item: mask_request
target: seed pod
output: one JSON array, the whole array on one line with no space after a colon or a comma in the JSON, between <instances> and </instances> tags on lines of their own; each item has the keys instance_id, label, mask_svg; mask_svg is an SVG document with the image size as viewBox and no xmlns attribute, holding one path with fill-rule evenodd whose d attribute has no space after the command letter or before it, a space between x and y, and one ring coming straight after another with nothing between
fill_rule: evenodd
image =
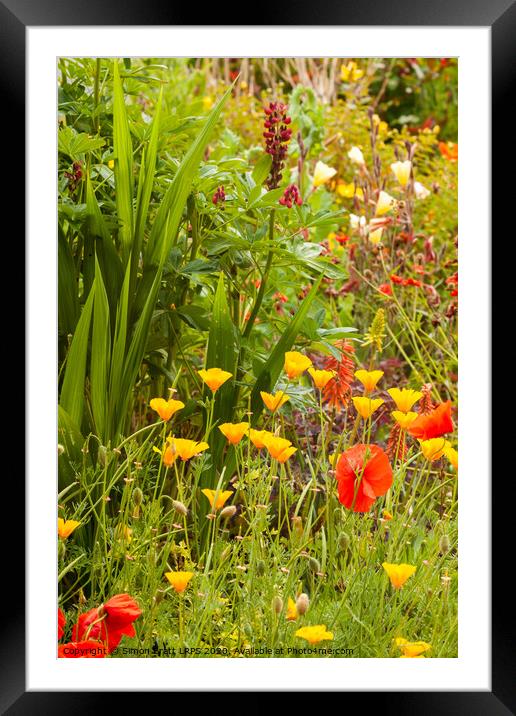
<instances>
[{"instance_id":1,"label":"seed pod","mask_svg":"<svg viewBox=\"0 0 516 716\"><path fill-rule=\"evenodd\" d=\"M172 504L173 506L176 511L183 515L187 515L188 514L188 510L185 505L181 502L173 499Z\"/></svg>"},{"instance_id":2,"label":"seed pod","mask_svg":"<svg viewBox=\"0 0 516 716\"><path fill-rule=\"evenodd\" d=\"M315 573L319 573L321 570L320 564L318 560L314 557L310 557L309 561L310 569Z\"/></svg>"},{"instance_id":3,"label":"seed pod","mask_svg":"<svg viewBox=\"0 0 516 716\"><path fill-rule=\"evenodd\" d=\"M100 445L98 449L98 460L101 466L104 467L107 465L108 461L108 452L106 446L102 445Z\"/></svg>"},{"instance_id":4,"label":"seed pod","mask_svg":"<svg viewBox=\"0 0 516 716\"><path fill-rule=\"evenodd\" d=\"M439 548L440 552L444 554L447 553L450 549L450 540L448 535L447 534L443 534L440 539L439 544Z\"/></svg>"},{"instance_id":5,"label":"seed pod","mask_svg":"<svg viewBox=\"0 0 516 716\"><path fill-rule=\"evenodd\" d=\"M132 494L132 500L134 505L137 506L141 505L143 501L143 494L142 490L138 487L135 487Z\"/></svg>"},{"instance_id":6,"label":"seed pod","mask_svg":"<svg viewBox=\"0 0 516 716\"><path fill-rule=\"evenodd\" d=\"M304 615L308 610L310 603L309 597L306 593L302 593L297 597L296 604L296 608L299 615Z\"/></svg>"},{"instance_id":7,"label":"seed pod","mask_svg":"<svg viewBox=\"0 0 516 716\"><path fill-rule=\"evenodd\" d=\"M246 623L244 627L244 632L248 638L252 638L253 634L253 632L252 628L250 624Z\"/></svg>"},{"instance_id":8,"label":"seed pod","mask_svg":"<svg viewBox=\"0 0 516 716\"><path fill-rule=\"evenodd\" d=\"M238 508L234 505L229 505L221 510L220 515L221 518L226 521L233 517L236 513Z\"/></svg>"},{"instance_id":9,"label":"seed pod","mask_svg":"<svg viewBox=\"0 0 516 716\"><path fill-rule=\"evenodd\" d=\"M338 537L338 545L341 552L345 552L349 549L350 545L350 540L351 542L349 535L345 532L341 532Z\"/></svg>"},{"instance_id":10,"label":"seed pod","mask_svg":"<svg viewBox=\"0 0 516 716\"><path fill-rule=\"evenodd\" d=\"M265 574L266 568L265 562L262 560L258 560L256 566L256 574L261 577Z\"/></svg>"},{"instance_id":11,"label":"seed pod","mask_svg":"<svg viewBox=\"0 0 516 716\"><path fill-rule=\"evenodd\" d=\"M283 608L283 601L280 596L275 596L273 599L272 604L272 608L275 614L279 615L282 612Z\"/></svg>"}]
</instances>

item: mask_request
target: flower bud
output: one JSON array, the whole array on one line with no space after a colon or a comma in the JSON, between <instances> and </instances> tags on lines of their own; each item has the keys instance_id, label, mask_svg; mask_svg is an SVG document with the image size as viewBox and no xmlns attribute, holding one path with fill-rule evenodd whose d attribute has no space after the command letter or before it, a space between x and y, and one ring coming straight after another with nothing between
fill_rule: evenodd
<instances>
[{"instance_id":1,"label":"flower bud","mask_svg":"<svg viewBox=\"0 0 516 716\"><path fill-rule=\"evenodd\" d=\"M134 505L137 506L141 505L143 501L143 494L142 490L138 487L135 487L132 494L132 500Z\"/></svg>"},{"instance_id":2,"label":"flower bud","mask_svg":"<svg viewBox=\"0 0 516 716\"><path fill-rule=\"evenodd\" d=\"M319 573L321 570L320 564L318 560L314 557L310 557L309 560L310 569L315 573Z\"/></svg>"},{"instance_id":3,"label":"flower bud","mask_svg":"<svg viewBox=\"0 0 516 716\"><path fill-rule=\"evenodd\" d=\"M253 631L251 625L248 623L246 623L244 627L244 632L248 638L252 638L253 634Z\"/></svg>"},{"instance_id":4,"label":"flower bud","mask_svg":"<svg viewBox=\"0 0 516 716\"><path fill-rule=\"evenodd\" d=\"M108 461L108 454L106 446L102 445L100 445L98 449L98 460L101 466L104 467L107 465Z\"/></svg>"},{"instance_id":5,"label":"flower bud","mask_svg":"<svg viewBox=\"0 0 516 716\"><path fill-rule=\"evenodd\" d=\"M447 553L450 549L450 540L448 535L447 534L443 534L440 539L439 544L439 549L442 554Z\"/></svg>"},{"instance_id":6,"label":"flower bud","mask_svg":"<svg viewBox=\"0 0 516 716\"><path fill-rule=\"evenodd\" d=\"M227 506L221 510L220 515L221 518L226 521L233 517L236 513L238 508L234 505L229 505Z\"/></svg>"},{"instance_id":7,"label":"flower bud","mask_svg":"<svg viewBox=\"0 0 516 716\"><path fill-rule=\"evenodd\" d=\"M338 545L341 552L345 552L349 549L350 545L350 540L351 542L349 535L345 532L341 532L338 537Z\"/></svg>"},{"instance_id":8,"label":"flower bud","mask_svg":"<svg viewBox=\"0 0 516 716\"><path fill-rule=\"evenodd\" d=\"M185 505L181 502L173 499L172 504L173 506L176 511L183 515L187 515L188 514L188 510Z\"/></svg>"},{"instance_id":9,"label":"flower bud","mask_svg":"<svg viewBox=\"0 0 516 716\"><path fill-rule=\"evenodd\" d=\"M58 450L58 456L62 455L65 451L65 447L61 444L58 444L57 448Z\"/></svg>"},{"instance_id":10,"label":"flower bud","mask_svg":"<svg viewBox=\"0 0 516 716\"><path fill-rule=\"evenodd\" d=\"M257 576L262 576L265 574L266 568L265 562L262 560L258 560L256 566L256 572Z\"/></svg>"},{"instance_id":11,"label":"flower bud","mask_svg":"<svg viewBox=\"0 0 516 716\"><path fill-rule=\"evenodd\" d=\"M272 604L272 608L275 614L279 615L282 612L283 608L283 601L280 596L275 596L273 599Z\"/></svg>"},{"instance_id":12,"label":"flower bud","mask_svg":"<svg viewBox=\"0 0 516 716\"><path fill-rule=\"evenodd\" d=\"M302 593L297 597L296 604L296 608L299 615L304 615L308 610L310 602L307 593Z\"/></svg>"}]
</instances>

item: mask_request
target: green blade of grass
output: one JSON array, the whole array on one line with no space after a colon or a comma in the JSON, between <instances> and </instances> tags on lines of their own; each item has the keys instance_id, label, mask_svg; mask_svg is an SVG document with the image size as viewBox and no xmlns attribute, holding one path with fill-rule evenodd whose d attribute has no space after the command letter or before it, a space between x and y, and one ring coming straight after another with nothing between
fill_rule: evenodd
<instances>
[{"instance_id":1,"label":"green blade of grass","mask_svg":"<svg viewBox=\"0 0 516 716\"><path fill-rule=\"evenodd\" d=\"M110 366L111 344L109 310L108 300L99 263L96 258L95 269L95 293L93 319L90 372L91 394L91 404L96 434L102 441L106 441L107 414L108 396L107 391Z\"/></svg>"}]
</instances>

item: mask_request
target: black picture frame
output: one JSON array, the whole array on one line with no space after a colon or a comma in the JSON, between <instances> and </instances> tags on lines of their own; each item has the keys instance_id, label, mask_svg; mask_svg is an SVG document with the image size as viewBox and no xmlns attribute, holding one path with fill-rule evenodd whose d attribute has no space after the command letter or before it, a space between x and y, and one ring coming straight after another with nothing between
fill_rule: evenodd
<instances>
[{"instance_id":1,"label":"black picture frame","mask_svg":"<svg viewBox=\"0 0 516 716\"><path fill-rule=\"evenodd\" d=\"M482 26L491 28L492 94L492 177L497 178L514 155L512 121L508 116L515 76L514 48L516 35L516 3L512 0L431 0L399 0L395 3L363 0L359 3L326 0L312 4L297 2L281 3L270 13L261 5L264 19L274 18L274 25L451 26ZM19 206L16 231L19 245L24 246L20 235L24 230L24 190L26 173L42 169L24 165L23 142L19 137L25 114L25 66L26 28L36 26L168 25L187 26L195 13L157 0L110 0L81 0L65 3L54 0L0 0L0 74L4 151L13 154L7 164L9 177L6 199L10 207ZM515 542L510 532L510 491L515 494L511 470L493 482L492 499L493 516L505 514L505 519L493 519L492 552L492 691L367 693L368 706L378 705L383 713L492 715L516 713L516 669L514 629L509 616L513 615L513 596L507 580L507 568L514 560L507 547ZM108 693L27 692L25 685L25 609L22 586L25 579L23 535L18 530L15 543L9 536L5 542L2 570L9 583L4 588L9 600L3 612L4 619L0 663L0 714L88 713L107 708ZM514 182L498 181L492 193L493 235L511 203L509 192L514 193ZM225 25L224 20L242 16L241 7L217 4L202 11L206 24ZM19 515L24 503L24 482L10 479L4 504L17 505ZM141 698L131 693L132 708L137 710ZM347 693L345 704L348 710L356 694ZM231 691L231 677L228 669L227 691Z\"/></svg>"}]
</instances>

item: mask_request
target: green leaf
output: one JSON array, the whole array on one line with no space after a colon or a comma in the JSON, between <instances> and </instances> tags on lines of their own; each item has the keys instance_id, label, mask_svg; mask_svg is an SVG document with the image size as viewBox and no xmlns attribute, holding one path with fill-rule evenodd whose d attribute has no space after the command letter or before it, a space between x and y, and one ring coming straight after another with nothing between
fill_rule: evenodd
<instances>
[{"instance_id":1,"label":"green leaf","mask_svg":"<svg viewBox=\"0 0 516 716\"><path fill-rule=\"evenodd\" d=\"M94 285L89 294L78 322L76 328L67 357L63 383L61 391L60 404L70 417L80 430L83 417L84 395L84 387L88 349L88 342L93 305Z\"/></svg>"},{"instance_id":2,"label":"green leaf","mask_svg":"<svg viewBox=\"0 0 516 716\"><path fill-rule=\"evenodd\" d=\"M109 305L106 290L103 282L101 268L96 258L95 267L95 292L92 337L90 374L91 390L91 404L96 434L103 442L107 442L107 434L108 380L110 366L111 348L111 341L109 311Z\"/></svg>"},{"instance_id":3,"label":"green leaf","mask_svg":"<svg viewBox=\"0 0 516 716\"><path fill-rule=\"evenodd\" d=\"M115 168L116 204L119 223L119 234L124 264L128 261L132 247L133 235L133 192L134 188L133 167L133 153L122 84L120 78L118 66L118 59L114 59L114 74L113 81L114 85L113 110L113 145L115 161Z\"/></svg>"},{"instance_id":4,"label":"green leaf","mask_svg":"<svg viewBox=\"0 0 516 716\"><path fill-rule=\"evenodd\" d=\"M251 394L252 425L256 424L263 409L263 403L260 395L260 391L270 392L274 387L284 366L284 353L290 351L306 319L311 305L317 293L324 274L320 274L302 303L298 311L282 335L262 369L257 379Z\"/></svg>"},{"instance_id":5,"label":"green leaf","mask_svg":"<svg viewBox=\"0 0 516 716\"><path fill-rule=\"evenodd\" d=\"M252 172L252 177L256 185L262 185L265 180L269 174L272 162L272 156L269 154L264 154L257 163Z\"/></svg>"},{"instance_id":6,"label":"green leaf","mask_svg":"<svg viewBox=\"0 0 516 716\"><path fill-rule=\"evenodd\" d=\"M59 330L65 334L73 334L79 317L78 284L75 265L69 245L61 230L59 228L58 237L58 318Z\"/></svg>"}]
</instances>

